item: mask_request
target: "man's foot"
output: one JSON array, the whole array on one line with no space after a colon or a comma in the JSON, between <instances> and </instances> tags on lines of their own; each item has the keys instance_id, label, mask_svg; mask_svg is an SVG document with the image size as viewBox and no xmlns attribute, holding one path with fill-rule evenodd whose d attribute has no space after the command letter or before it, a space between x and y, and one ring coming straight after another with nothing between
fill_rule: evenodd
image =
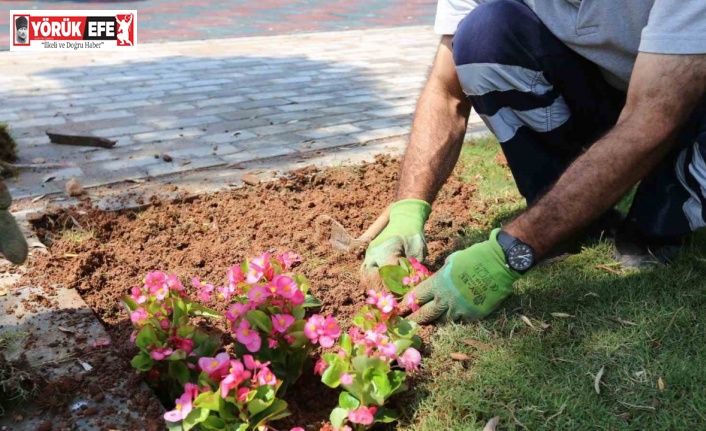
<instances>
[{"instance_id":1,"label":"man's foot","mask_svg":"<svg viewBox=\"0 0 706 431\"><path fill-rule=\"evenodd\" d=\"M620 228L615 236L614 245L614 258L621 263L623 267L637 269L643 269L665 264L669 263L678 257L683 244L683 238L661 238L647 237L637 230L631 222L627 221Z\"/></svg>"},{"instance_id":2,"label":"man's foot","mask_svg":"<svg viewBox=\"0 0 706 431\"><path fill-rule=\"evenodd\" d=\"M540 264L547 264L565 259L568 255L579 253L584 245L596 242L602 239L610 239L614 238L624 219L624 215L613 207L597 220L592 223L578 235L570 239L565 241L556 247L540 261Z\"/></svg>"}]
</instances>

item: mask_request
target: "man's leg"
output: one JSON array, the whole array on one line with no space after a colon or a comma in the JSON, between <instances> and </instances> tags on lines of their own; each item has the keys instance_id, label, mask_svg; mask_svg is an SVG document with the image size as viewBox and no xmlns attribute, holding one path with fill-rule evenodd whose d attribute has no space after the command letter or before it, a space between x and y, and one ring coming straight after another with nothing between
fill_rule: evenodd
<instances>
[{"instance_id":1,"label":"man's leg","mask_svg":"<svg viewBox=\"0 0 706 431\"><path fill-rule=\"evenodd\" d=\"M679 133L673 150L638 187L632 206L623 226L616 238L616 256L626 267L642 267L660 262L666 262L676 257L681 246L683 238L689 233L706 226L706 97Z\"/></svg>"},{"instance_id":2,"label":"man's leg","mask_svg":"<svg viewBox=\"0 0 706 431\"><path fill-rule=\"evenodd\" d=\"M537 200L559 177L582 150L615 124L624 103L625 94L607 85L596 66L572 51L556 38L527 6L516 0L498 0L477 6L460 24L453 41L453 52L460 83L473 106L499 140L520 192L530 205Z\"/></svg>"}]
</instances>

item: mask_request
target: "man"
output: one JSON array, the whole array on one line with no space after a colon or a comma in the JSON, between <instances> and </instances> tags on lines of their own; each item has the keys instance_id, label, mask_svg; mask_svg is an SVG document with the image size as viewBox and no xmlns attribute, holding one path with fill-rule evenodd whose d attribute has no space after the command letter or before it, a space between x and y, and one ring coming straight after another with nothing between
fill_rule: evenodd
<instances>
[{"instance_id":1,"label":"man","mask_svg":"<svg viewBox=\"0 0 706 431\"><path fill-rule=\"evenodd\" d=\"M512 284L561 243L601 217L640 180L634 202L615 239L617 257L626 266L641 266L650 261L666 260L687 234L706 225L706 3L694 0L676 3L665 0L524 0L473 1L469 0L439 0L435 30L443 35L430 76L418 103L388 227L369 245L362 270L371 272L404 256L425 257L424 227L434 198L457 162L472 105L497 137L521 193L527 199L528 210L501 229L493 230L488 240L449 255L443 268L413 291L423 307L411 317L424 324L435 320L477 320L489 314L512 292Z\"/></svg>"},{"instance_id":2,"label":"man","mask_svg":"<svg viewBox=\"0 0 706 431\"><path fill-rule=\"evenodd\" d=\"M29 44L28 37L28 19L24 16L20 16L15 19L15 25L16 29L15 36L15 44Z\"/></svg>"},{"instance_id":3,"label":"man","mask_svg":"<svg viewBox=\"0 0 706 431\"><path fill-rule=\"evenodd\" d=\"M25 261L28 251L28 247L26 241L19 228L14 218L9 211L12 200L11 196L4 182L0 179L0 254L4 255L8 260L15 264L20 264Z\"/></svg>"}]
</instances>

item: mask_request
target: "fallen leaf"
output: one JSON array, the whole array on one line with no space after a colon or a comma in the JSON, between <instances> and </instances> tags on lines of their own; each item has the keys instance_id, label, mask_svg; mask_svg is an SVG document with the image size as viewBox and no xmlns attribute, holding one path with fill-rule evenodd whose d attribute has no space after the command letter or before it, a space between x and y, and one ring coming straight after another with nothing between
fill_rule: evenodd
<instances>
[{"instance_id":1,"label":"fallen leaf","mask_svg":"<svg viewBox=\"0 0 706 431\"><path fill-rule=\"evenodd\" d=\"M591 296L596 297L600 297L599 295L593 292L590 292L586 294L585 293L584 297Z\"/></svg>"},{"instance_id":2,"label":"fallen leaf","mask_svg":"<svg viewBox=\"0 0 706 431\"><path fill-rule=\"evenodd\" d=\"M623 420L628 421L632 420L633 414L629 412L627 412L619 414L616 416Z\"/></svg>"},{"instance_id":3,"label":"fallen leaf","mask_svg":"<svg viewBox=\"0 0 706 431\"><path fill-rule=\"evenodd\" d=\"M55 179L56 177L53 175L48 175L44 177L43 180L44 183L49 182Z\"/></svg>"},{"instance_id":4,"label":"fallen leaf","mask_svg":"<svg viewBox=\"0 0 706 431\"><path fill-rule=\"evenodd\" d=\"M461 361L465 361L473 359L468 355L464 353L451 353L450 356L453 360Z\"/></svg>"},{"instance_id":5,"label":"fallen leaf","mask_svg":"<svg viewBox=\"0 0 706 431\"><path fill-rule=\"evenodd\" d=\"M476 340L470 339L462 339L461 342L467 345L477 348L478 350L489 351L493 349L490 345L481 342Z\"/></svg>"},{"instance_id":6,"label":"fallen leaf","mask_svg":"<svg viewBox=\"0 0 706 431\"><path fill-rule=\"evenodd\" d=\"M180 163L180 166L183 166L191 164L191 161L189 160L185 160Z\"/></svg>"},{"instance_id":7,"label":"fallen leaf","mask_svg":"<svg viewBox=\"0 0 706 431\"><path fill-rule=\"evenodd\" d=\"M103 347L110 345L110 340L98 340L93 342L93 346L94 348Z\"/></svg>"},{"instance_id":8,"label":"fallen leaf","mask_svg":"<svg viewBox=\"0 0 706 431\"><path fill-rule=\"evenodd\" d=\"M635 326L638 325L634 322L626 320L619 318L608 317L607 319L616 323L618 323L629 326Z\"/></svg>"},{"instance_id":9,"label":"fallen leaf","mask_svg":"<svg viewBox=\"0 0 706 431\"><path fill-rule=\"evenodd\" d=\"M529 318L528 318L524 315L520 315L520 319L527 325L532 328L535 328L533 324L532 323Z\"/></svg>"},{"instance_id":10,"label":"fallen leaf","mask_svg":"<svg viewBox=\"0 0 706 431\"><path fill-rule=\"evenodd\" d=\"M63 332L68 333L75 334L76 332L76 331L69 328L67 328L63 326L58 326L58 329Z\"/></svg>"},{"instance_id":11,"label":"fallen leaf","mask_svg":"<svg viewBox=\"0 0 706 431\"><path fill-rule=\"evenodd\" d=\"M94 368L91 365L83 361L79 360L78 361L82 367L83 367L85 371L90 371Z\"/></svg>"},{"instance_id":12,"label":"fallen leaf","mask_svg":"<svg viewBox=\"0 0 706 431\"><path fill-rule=\"evenodd\" d=\"M665 385L663 379L660 377L658 380L658 388L660 392L664 392L665 388Z\"/></svg>"},{"instance_id":13,"label":"fallen leaf","mask_svg":"<svg viewBox=\"0 0 706 431\"><path fill-rule=\"evenodd\" d=\"M127 179L124 181L135 183L145 183L146 181L147 180L136 178L129 178L131 179Z\"/></svg>"},{"instance_id":14,"label":"fallen leaf","mask_svg":"<svg viewBox=\"0 0 706 431\"><path fill-rule=\"evenodd\" d=\"M544 322L542 322L541 325L542 329L547 329L551 327L551 324Z\"/></svg>"},{"instance_id":15,"label":"fallen leaf","mask_svg":"<svg viewBox=\"0 0 706 431\"><path fill-rule=\"evenodd\" d=\"M482 431L495 431L498 424L500 420L500 416L495 416L497 417L494 417L490 420L487 423L484 427Z\"/></svg>"},{"instance_id":16,"label":"fallen leaf","mask_svg":"<svg viewBox=\"0 0 706 431\"><path fill-rule=\"evenodd\" d=\"M596 265L595 268L610 272L614 274L618 275L622 274L620 272L616 270L611 268L604 265Z\"/></svg>"},{"instance_id":17,"label":"fallen leaf","mask_svg":"<svg viewBox=\"0 0 706 431\"><path fill-rule=\"evenodd\" d=\"M604 373L605 366L602 366L596 375L594 381L594 388L596 392L596 393L600 395L600 382L602 377Z\"/></svg>"},{"instance_id":18,"label":"fallen leaf","mask_svg":"<svg viewBox=\"0 0 706 431\"><path fill-rule=\"evenodd\" d=\"M42 195L36 197L31 200L32 203L34 203L42 199L46 196L46 194L42 194Z\"/></svg>"},{"instance_id":19,"label":"fallen leaf","mask_svg":"<svg viewBox=\"0 0 706 431\"><path fill-rule=\"evenodd\" d=\"M553 313L549 313L554 317L559 318L572 318L576 316L571 314L560 312L551 312Z\"/></svg>"},{"instance_id":20,"label":"fallen leaf","mask_svg":"<svg viewBox=\"0 0 706 431\"><path fill-rule=\"evenodd\" d=\"M62 256L65 258L75 258L79 256L78 254L68 253L66 253Z\"/></svg>"}]
</instances>

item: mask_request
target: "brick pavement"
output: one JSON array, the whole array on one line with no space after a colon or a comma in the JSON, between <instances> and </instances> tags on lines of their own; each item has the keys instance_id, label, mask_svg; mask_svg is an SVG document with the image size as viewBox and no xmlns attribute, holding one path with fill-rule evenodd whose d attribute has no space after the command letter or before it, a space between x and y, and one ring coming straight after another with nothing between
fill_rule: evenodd
<instances>
[{"instance_id":1,"label":"brick pavement","mask_svg":"<svg viewBox=\"0 0 706 431\"><path fill-rule=\"evenodd\" d=\"M364 144L369 141L407 136L417 98L439 39L429 27L409 27L295 35L144 44L136 53L22 53L0 52L0 120L8 122L18 142L23 164L41 157L47 163L65 163L65 168L25 172L8 186L17 199L62 191L64 182L73 177L92 187L133 179L175 174L280 156L302 157L305 153L325 151L338 147ZM44 132L47 127L117 139L119 143L111 150L51 145ZM174 161L166 162L156 156L169 152ZM472 128L479 128L479 118L472 117Z\"/></svg>"},{"instance_id":2,"label":"brick pavement","mask_svg":"<svg viewBox=\"0 0 706 431\"><path fill-rule=\"evenodd\" d=\"M15 0L0 0L0 50L9 48L9 9L138 9L139 43L164 41L227 38L246 36L287 34L367 28L433 24L437 0L337 0L209 0L206 8L201 0L99 1L74 0L70 1L24 0L19 2Z\"/></svg>"}]
</instances>

